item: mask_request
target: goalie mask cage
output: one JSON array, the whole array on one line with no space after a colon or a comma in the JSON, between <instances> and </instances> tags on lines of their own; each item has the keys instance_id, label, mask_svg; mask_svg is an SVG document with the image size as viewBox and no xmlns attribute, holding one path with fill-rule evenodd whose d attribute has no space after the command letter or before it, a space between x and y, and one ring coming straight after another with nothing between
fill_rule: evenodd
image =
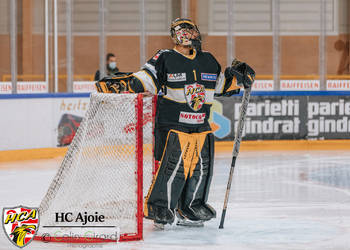
<instances>
[{"instance_id":1,"label":"goalie mask cage","mask_svg":"<svg viewBox=\"0 0 350 250\"><path fill-rule=\"evenodd\" d=\"M153 153L153 127L155 112L155 97L148 96L141 94L112 94L92 93L90 99L90 104L85 116L62 162L60 167L39 207L40 219L40 227L36 240L46 241L80 243L91 243L136 240L142 239L143 227L143 199L151 183L154 170ZM84 226L81 218L88 214L92 220L100 215L104 215L104 222L88 222ZM65 221L65 215L69 221ZM81 217L77 220L80 212Z\"/></svg>"}]
</instances>

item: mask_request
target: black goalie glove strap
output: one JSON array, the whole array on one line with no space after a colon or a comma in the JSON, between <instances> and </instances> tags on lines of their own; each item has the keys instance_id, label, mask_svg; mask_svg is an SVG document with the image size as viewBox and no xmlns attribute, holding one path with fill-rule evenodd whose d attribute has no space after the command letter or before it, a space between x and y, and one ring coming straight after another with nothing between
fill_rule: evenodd
<instances>
[{"instance_id":1,"label":"black goalie glove strap","mask_svg":"<svg viewBox=\"0 0 350 250\"><path fill-rule=\"evenodd\" d=\"M128 91L129 86L129 82L133 76L132 73L117 72L115 76L111 77L106 77L95 83L96 88L98 92L103 93L119 93L123 92Z\"/></svg>"},{"instance_id":2,"label":"black goalie glove strap","mask_svg":"<svg viewBox=\"0 0 350 250\"><path fill-rule=\"evenodd\" d=\"M231 67L227 67L225 70L225 78L228 79L232 79L236 76L238 86L244 86L244 88L250 88L252 85L255 79L255 72L247 63L239 61L236 59L234 59L231 65Z\"/></svg>"}]
</instances>

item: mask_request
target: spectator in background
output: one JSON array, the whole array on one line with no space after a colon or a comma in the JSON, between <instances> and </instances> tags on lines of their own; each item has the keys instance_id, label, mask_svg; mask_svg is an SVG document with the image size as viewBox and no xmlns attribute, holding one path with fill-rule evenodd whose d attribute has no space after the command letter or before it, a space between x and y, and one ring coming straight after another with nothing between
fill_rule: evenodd
<instances>
[{"instance_id":1,"label":"spectator in background","mask_svg":"<svg viewBox=\"0 0 350 250\"><path fill-rule=\"evenodd\" d=\"M116 56L112 53L108 53L106 57L106 75L104 76L114 76L119 70L116 65ZM98 69L95 74L94 80L96 81L100 80L100 72Z\"/></svg>"}]
</instances>

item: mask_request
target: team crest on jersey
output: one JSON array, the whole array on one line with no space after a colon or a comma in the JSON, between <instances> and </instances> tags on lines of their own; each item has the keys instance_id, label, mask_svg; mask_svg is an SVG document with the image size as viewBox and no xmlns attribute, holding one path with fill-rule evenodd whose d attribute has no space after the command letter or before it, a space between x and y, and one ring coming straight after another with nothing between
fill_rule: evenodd
<instances>
[{"instance_id":1,"label":"team crest on jersey","mask_svg":"<svg viewBox=\"0 0 350 250\"><path fill-rule=\"evenodd\" d=\"M175 82L186 81L186 73L169 73L171 74L167 74L167 81L170 82Z\"/></svg>"},{"instance_id":2,"label":"team crest on jersey","mask_svg":"<svg viewBox=\"0 0 350 250\"><path fill-rule=\"evenodd\" d=\"M36 235L39 228L39 217L38 208L34 208L26 207L20 205L20 206L9 208L3 208L2 219L2 224L6 235L11 242L18 247L22 248L26 246L33 240L35 235Z\"/></svg>"},{"instance_id":3,"label":"team crest on jersey","mask_svg":"<svg viewBox=\"0 0 350 250\"><path fill-rule=\"evenodd\" d=\"M205 101L205 88L203 85L196 83L192 83L194 84L189 84L184 86L185 96L187 102L189 106L190 106L192 110L197 111L201 109Z\"/></svg>"}]
</instances>

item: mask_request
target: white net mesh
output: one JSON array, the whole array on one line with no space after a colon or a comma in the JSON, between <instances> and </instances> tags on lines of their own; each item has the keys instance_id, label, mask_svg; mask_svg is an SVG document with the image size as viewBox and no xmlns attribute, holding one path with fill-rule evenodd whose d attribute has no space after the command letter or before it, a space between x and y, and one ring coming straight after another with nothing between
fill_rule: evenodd
<instances>
[{"instance_id":1,"label":"white net mesh","mask_svg":"<svg viewBox=\"0 0 350 250\"><path fill-rule=\"evenodd\" d=\"M97 238L102 234L112 234L118 227L121 235L128 234L135 234L137 230L137 184L139 180L137 176L137 166L136 149L137 137L136 133L137 119L137 94L101 94L97 93L91 95L89 108L65 157L49 189L40 206L40 219L41 229L39 235L48 233L52 236L63 236L73 234L77 236L86 236L91 237L93 232ZM143 131L143 181L145 194L151 182L153 165L152 146L152 97L143 97L143 104ZM82 221L65 222L56 222L56 213L71 213L74 220L79 213L93 215L97 214L105 216L105 221L101 223L88 222L87 226L103 226L105 227L77 228L82 225ZM74 227L56 228L63 225ZM86 231L91 232L86 235Z\"/></svg>"}]
</instances>

